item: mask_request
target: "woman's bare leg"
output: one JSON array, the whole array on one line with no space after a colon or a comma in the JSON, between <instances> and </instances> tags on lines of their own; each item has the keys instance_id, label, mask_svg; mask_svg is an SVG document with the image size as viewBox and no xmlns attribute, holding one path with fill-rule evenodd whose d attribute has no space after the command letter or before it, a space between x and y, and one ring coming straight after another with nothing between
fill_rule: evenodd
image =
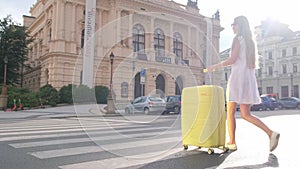
<instances>
[{"instance_id":1,"label":"woman's bare leg","mask_svg":"<svg viewBox=\"0 0 300 169\"><path fill-rule=\"evenodd\" d=\"M227 119L228 133L230 137L230 139L228 143L226 144L236 144L235 136L236 124L235 114L236 110L236 105L238 105L234 102L228 102L227 105Z\"/></svg>"},{"instance_id":2,"label":"woman's bare leg","mask_svg":"<svg viewBox=\"0 0 300 169\"><path fill-rule=\"evenodd\" d=\"M241 104L240 106L240 110L242 118L251 123L255 125L264 131L269 137L270 139L272 132L272 130L271 130L258 118L252 115L250 112L251 105L249 104Z\"/></svg>"}]
</instances>

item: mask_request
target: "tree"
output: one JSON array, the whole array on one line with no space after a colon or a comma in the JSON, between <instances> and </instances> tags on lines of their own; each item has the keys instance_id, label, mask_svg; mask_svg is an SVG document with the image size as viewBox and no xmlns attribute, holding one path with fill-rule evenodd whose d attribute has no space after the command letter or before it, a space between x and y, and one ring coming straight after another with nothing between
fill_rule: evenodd
<instances>
[{"instance_id":1,"label":"tree","mask_svg":"<svg viewBox=\"0 0 300 169\"><path fill-rule=\"evenodd\" d=\"M32 41L31 40L31 39L27 33L25 27L23 26L18 25L13 22L11 17L9 14L6 18L2 19L0 19L0 50L0 83L3 83L4 65L4 60L6 56L8 60L7 67L7 84L14 85L21 85L22 73L24 67L28 66L24 64L27 59L27 55L28 49L27 44Z\"/></svg>"},{"instance_id":2,"label":"tree","mask_svg":"<svg viewBox=\"0 0 300 169\"><path fill-rule=\"evenodd\" d=\"M59 101L59 94L58 92L52 85L48 84L40 88L38 92L38 96L41 100L43 103L43 104L47 105L56 106Z\"/></svg>"}]
</instances>

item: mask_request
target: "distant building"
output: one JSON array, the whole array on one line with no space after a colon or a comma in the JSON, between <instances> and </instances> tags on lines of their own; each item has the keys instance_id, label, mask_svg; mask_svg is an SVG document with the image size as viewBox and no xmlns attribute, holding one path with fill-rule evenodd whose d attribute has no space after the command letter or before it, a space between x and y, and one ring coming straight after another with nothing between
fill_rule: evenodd
<instances>
[{"instance_id":1,"label":"distant building","mask_svg":"<svg viewBox=\"0 0 300 169\"><path fill-rule=\"evenodd\" d=\"M255 28L258 48L259 53L262 57L261 58L261 69L258 70L258 82L260 89L261 93L276 93L279 97L283 97L294 96L299 98L300 72L299 68L300 64L300 36L299 32L294 32L288 28L288 25L277 22L279 21L268 20L264 20L261 25Z\"/></svg>"},{"instance_id":2,"label":"distant building","mask_svg":"<svg viewBox=\"0 0 300 169\"><path fill-rule=\"evenodd\" d=\"M117 99L130 100L141 95L158 94L164 95L181 94L182 88L197 85L205 84L205 77L202 70L207 63L213 63L218 56L220 32L224 29L220 26L219 18L209 18L200 14L196 1L187 0L187 5L183 5L167 0L153 0L149 1L141 0L97 0L95 8L95 25L94 58L89 67L94 70L93 81L93 86L101 85L109 87L110 79L110 63L109 56L112 51L115 55L113 67L113 90ZM85 30L86 0L71 1L59 0L37 0L36 4L30 9L31 16L24 16L24 24L29 32L35 39L29 46L30 50L28 55L29 59L28 63L33 68L25 70L24 75L25 80L23 85L35 91L40 87L49 84L58 89L69 84L82 84L83 63L84 59ZM141 77L141 70L147 70L142 73L143 77Z\"/></svg>"},{"instance_id":3,"label":"distant building","mask_svg":"<svg viewBox=\"0 0 300 169\"><path fill-rule=\"evenodd\" d=\"M257 42L260 64L259 62L260 68L256 72L258 85L260 94L276 94L279 98L293 96L299 98L300 72L299 68L300 64L300 32L294 32L288 28L288 25L273 20L267 19L269 20L262 21L260 26L255 27L255 34ZM230 67L226 67L224 70L224 75L222 78L222 86L226 88L227 79L230 74ZM221 61L229 57L230 48L220 53Z\"/></svg>"}]
</instances>

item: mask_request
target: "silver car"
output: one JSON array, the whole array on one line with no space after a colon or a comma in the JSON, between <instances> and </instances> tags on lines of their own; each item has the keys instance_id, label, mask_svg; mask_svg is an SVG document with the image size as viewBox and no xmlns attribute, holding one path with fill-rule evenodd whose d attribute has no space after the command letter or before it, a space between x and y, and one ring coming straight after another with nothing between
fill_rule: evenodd
<instances>
[{"instance_id":1,"label":"silver car","mask_svg":"<svg viewBox=\"0 0 300 169\"><path fill-rule=\"evenodd\" d=\"M129 114L130 113L143 112L144 114L148 114L153 112L162 114L165 108L166 104L164 100L159 97L147 96L140 96L142 97L138 97L131 102L131 104L126 105L125 110L125 112Z\"/></svg>"}]
</instances>

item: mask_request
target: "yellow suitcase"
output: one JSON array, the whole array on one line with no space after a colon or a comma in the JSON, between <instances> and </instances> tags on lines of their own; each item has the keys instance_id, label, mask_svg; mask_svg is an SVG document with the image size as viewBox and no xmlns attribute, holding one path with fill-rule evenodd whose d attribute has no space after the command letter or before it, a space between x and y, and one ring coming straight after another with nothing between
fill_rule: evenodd
<instances>
[{"instance_id":1,"label":"yellow suitcase","mask_svg":"<svg viewBox=\"0 0 300 169\"><path fill-rule=\"evenodd\" d=\"M182 132L182 143L185 150L187 150L189 145L194 146L201 148L208 148L208 154L214 153L214 148L221 148L225 153L228 149L225 147L226 127L226 115L224 93L223 88L213 85L202 85L204 86L199 86L184 88L182 94L182 112L181 116Z\"/></svg>"}]
</instances>

